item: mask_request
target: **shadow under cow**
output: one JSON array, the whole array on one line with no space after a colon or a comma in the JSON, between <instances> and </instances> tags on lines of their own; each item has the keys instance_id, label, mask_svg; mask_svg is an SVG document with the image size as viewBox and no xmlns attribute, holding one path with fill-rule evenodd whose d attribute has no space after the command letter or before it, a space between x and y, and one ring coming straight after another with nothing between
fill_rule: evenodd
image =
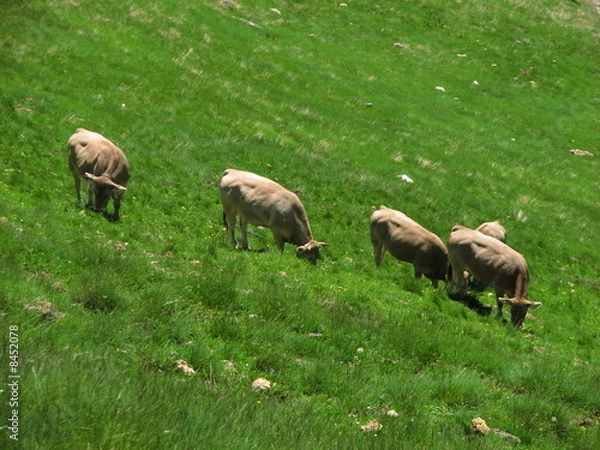
<instances>
[{"instance_id":1,"label":"shadow under cow","mask_svg":"<svg viewBox=\"0 0 600 450\"><path fill-rule=\"evenodd\" d=\"M238 248L237 251L244 252L255 253L259 254L261 253L265 253L269 250L266 248L256 249L252 248L244 249Z\"/></svg>"},{"instance_id":2,"label":"shadow under cow","mask_svg":"<svg viewBox=\"0 0 600 450\"><path fill-rule=\"evenodd\" d=\"M457 293L449 294L449 298L454 301L458 301L477 313L482 316L491 316L493 308L490 306L484 304L474 295L466 293L465 294Z\"/></svg>"}]
</instances>

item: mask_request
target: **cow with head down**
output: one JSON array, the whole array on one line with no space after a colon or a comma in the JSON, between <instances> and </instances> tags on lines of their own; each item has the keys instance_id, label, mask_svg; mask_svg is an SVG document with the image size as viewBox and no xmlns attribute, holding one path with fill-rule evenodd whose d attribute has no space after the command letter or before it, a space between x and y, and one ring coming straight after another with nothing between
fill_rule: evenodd
<instances>
[{"instance_id":1,"label":"cow with head down","mask_svg":"<svg viewBox=\"0 0 600 450\"><path fill-rule=\"evenodd\" d=\"M86 207L102 213L114 220L119 220L119 211L121 199L130 176L128 161L123 151L102 135L98 133L79 128L70 138L67 145L69 153L68 161L73 177L78 202L81 203L81 179L88 180L88 197ZM112 217L108 215L106 208L111 197L113 198L114 210Z\"/></svg>"},{"instance_id":2,"label":"cow with head down","mask_svg":"<svg viewBox=\"0 0 600 450\"><path fill-rule=\"evenodd\" d=\"M230 238L231 245L235 248L239 248L235 235L236 217L240 215L241 243L241 250L248 250L247 224L271 228L277 248L283 252L285 242L297 246L296 255L300 258L307 259L314 265L320 257L320 249L328 244L313 240L312 233L306 215L304 207L296 194L287 190L277 183L267 178L249 172L233 169L225 169L220 184L220 193L223 210L224 221Z\"/></svg>"},{"instance_id":3,"label":"cow with head down","mask_svg":"<svg viewBox=\"0 0 600 450\"><path fill-rule=\"evenodd\" d=\"M462 294L466 291L466 282L465 275L467 271L479 280L493 287L497 298L498 316L502 317L502 308L505 304L511 306L511 321L515 327L521 328L529 308L538 308L543 303L528 301L528 293L529 273L527 264L523 256L499 240L475 230L456 225L452 230L448 240L448 251L452 272L453 280L447 287L448 292L454 283ZM503 297L508 294L508 298Z\"/></svg>"},{"instance_id":4,"label":"cow with head down","mask_svg":"<svg viewBox=\"0 0 600 450\"><path fill-rule=\"evenodd\" d=\"M397 260L413 263L415 277L419 278L424 275L431 280L433 286L437 288L439 280L447 281L449 265L447 250L440 238L401 212L382 206L371 215L370 221L371 239L374 250L374 257L376 266L380 267L385 252L389 251Z\"/></svg>"}]
</instances>

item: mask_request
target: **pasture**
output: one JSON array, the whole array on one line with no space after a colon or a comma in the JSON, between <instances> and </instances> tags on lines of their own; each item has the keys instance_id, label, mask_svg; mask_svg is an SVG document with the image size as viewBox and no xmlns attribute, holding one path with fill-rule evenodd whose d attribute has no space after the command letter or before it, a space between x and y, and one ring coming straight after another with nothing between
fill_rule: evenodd
<instances>
[{"instance_id":1,"label":"pasture","mask_svg":"<svg viewBox=\"0 0 600 450\"><path fill-rule=\"evenodd\" d=\"M364 2L207 0L195 2L32 0L0 3L0 387L0 447L31 449L380 449L495 449L515 446L530 449L600 449L600 316L600 193L598 136L600 131L600 14L590 2L559 0ZM474 228L484 221L500 220L507 231L507 243L526 258L530 271L529 299L544 304L530 313L521 331L495 318L495 299L487 289L458 302L425 278L416 281L412 266L387 255L376 269L369 234L369 217L381 204L402 211L445 241L455 223ZM295 257L293 245L279 253L269 229L251 228L249 253L232 250L224 228L218 181L226 167L253 171L300 193L315 239L329 243L316 266ZM125 152L132 169L116 223L77 204L65 143L79 126L102 133ZM478 417L514 437L472 434L469 423ZM251 388L255 378L268 378L272 388L259 394ZM190 376L176 370L176 360L184 360L197 372ZM360 428L375 420L383 427ZM593 155L573 155L575 148Z\"/></svg>"}]
</instances>

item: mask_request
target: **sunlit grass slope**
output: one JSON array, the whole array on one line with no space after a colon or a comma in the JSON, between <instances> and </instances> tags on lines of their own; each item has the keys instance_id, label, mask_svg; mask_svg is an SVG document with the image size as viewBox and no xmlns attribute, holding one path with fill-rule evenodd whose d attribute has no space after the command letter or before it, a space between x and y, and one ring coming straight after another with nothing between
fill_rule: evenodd
<instances>
[{"instance_id":1,"label":"sunlit grass slope","mask_svg":"<svg viewBox=\"0 0 600 450\"><path fill-rule=\"evenodd\" d=\"M0 403L0 447L36 449L127 448L210 449L505 448L515 443L509 438L468 434L470 421L477 417L521 440L520 447L533 449L600 448L599 364L600 208L599 200L600 16L586 1L344 1L194 1L30 1L0 3L0 341L2 345ZM475 227L484 221L500 220L508 231L508 243L527 258L531 273L530 300L543 302L519 331L495 318L491 291L479 292L470 306L450 299L426 280L414 280L412 267L387 255L380 269L374 267L368 228L369 215L382 204L403 211L445 240L454 223ZM329 243L316 267L296 259L291 247L278 254L269 230L255 229L249 243L257 252L236 252L229 247L222 225L217 181L227 166L254 171L300 192L316 239ZM122 203L120 223L113 223L76 205L65 149L67 139L79 126L103 133L127 153L133 173ZM18 326L19 442L10 440L9 329ZM262 395L251 391L253 379L269 378L272 388ZM191 378L174 369L181 358L197 371ZM384 426L377 433L360 430L372 419ZM572 156L571 149L587 150L595 156Z\"/></svg>"}]
</instances>

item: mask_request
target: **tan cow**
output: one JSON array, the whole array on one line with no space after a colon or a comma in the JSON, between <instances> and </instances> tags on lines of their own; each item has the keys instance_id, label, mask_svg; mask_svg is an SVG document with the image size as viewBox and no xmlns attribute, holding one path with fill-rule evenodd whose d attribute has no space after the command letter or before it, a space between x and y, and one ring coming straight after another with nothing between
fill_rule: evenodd
<instances>
[{"instance_id":1,"label":"tan cow","mask_svg":"<svg viewBox=\"0 0 600 450\"><path fill-rule=\"evenodd\" d=\"M113 197L114 209L113 220L118 220L121 197L126 189L126 185L130 177L129 164L123 152L109 140L98 133L79 128L70 138L68 142L69 156L68 160L70 169L72 173L78 202L81 203L81 178L88 180L88 197L86 207L102 213L109 217L106 210L109 200Z\"/></svg>"},{"instance_id":2,"label":"tan cow","mask_svg":"<svg viewBox=\"0 0 600 450\"><path fill-rule=\"evenodd\" d=\"M479 280L492 286L497 297L498 317L502 317L502 307L505 303L511 306L511 321L517 327L521 327L529 308L536 308L541 306L541 302L532 302L528 300L528 291L529 273L527 264L523 256L502 242L475 230L458 225L452 229L448 242L448 253L452 269L453 281L457 286L460 292L464 293L466 289L465 270L470 273ZM447 286L449 292L451 284ZM503 298L506 294L510 298Z\"/></svg>"},{"instance_id":3,"label":"tan cow","mask_svg":"<svg viewBox=\"0 0 600 450\"><path fill-rule=\"evenodd\" d=\"M499 221L494 221L492 222L486 222L481 224L476 230L486 235L494 238L506 244L506 232L505 228L501 225Z\"/></svg>"},{"instance_id":4,"label":"tan cow","mask_svg":"<svg viewBox=\"0 0 600 450\"><path fill-rule=\"evenodd\" d=\"M297 195L287 190L277 183L267 178L249 172L233 169L226 169L220 183L220 192L225 224L229 234L231 244L234 248L238 248L234 230L237 216L240 215L241 243L241 249L248 250L247 229L248 224L270 228L273 234L278 249L282 251L286 242L297 246L296 253L299 258L307 259L315 265L320 256L320 249L328 244L321 242L314 241L304 208Z\"/></svg>"},{"instance_id":5,"label":"tan cow","mask_svg":"<svg viewBox=\"0 0 600 450\"><path fill-rule=\"evenodd\" d=\"M486 222L481 224L476 230L486 235L494 238L506 244L506 232L505 228L501 225L499 221L494 221L492 222ZM469 285L477 286L481 288L485 289L485 284L480 282L478 284L478 280L472 279L470 274L466 271L465 276L468 281Z\"/></svg>"},{"instance_id":6,"label":"tan cow","mask_svg":"<svg viewBox=\"0 0 600 450\"><path fill-rule=\"evenodd\" d=\"M385 252L389 251L397 260L413 263L415 277L420 278L423 274L432 281L432 285L437 289L439 280L447 281L449 263L447 250L440 238L401 212L382 206L371 215L371 239L374 250L374 257L376 266L380 266Z\"/></svg>"}]
</instances>

